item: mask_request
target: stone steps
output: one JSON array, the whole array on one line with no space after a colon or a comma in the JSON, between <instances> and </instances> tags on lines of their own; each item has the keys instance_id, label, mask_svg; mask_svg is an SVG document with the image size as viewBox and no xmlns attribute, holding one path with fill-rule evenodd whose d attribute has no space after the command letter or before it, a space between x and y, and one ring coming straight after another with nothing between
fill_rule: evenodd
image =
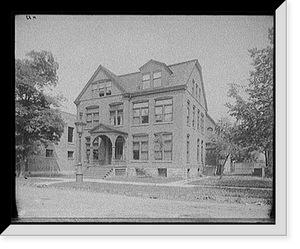
<instances>
[{"instance_id":1,"label":"stone steps","mask_svg":"<svg viewBox=\"0 0 300 249\"><path fill-rule=\"evenodd\" d=\"M87 168L84 172L84 177L87 178L101 179L105 179L107 177L113 172L113 168L112 167L100 166L94 166L96 167L91 167Z\"/></svg>"}]
</instances>

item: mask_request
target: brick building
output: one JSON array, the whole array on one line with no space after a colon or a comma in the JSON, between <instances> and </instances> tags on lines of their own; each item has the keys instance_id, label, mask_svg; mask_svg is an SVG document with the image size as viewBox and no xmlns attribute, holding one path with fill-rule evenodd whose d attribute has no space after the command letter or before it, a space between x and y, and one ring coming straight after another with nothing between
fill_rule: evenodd
<instances>
[{"instance_id":1,"label":"brick building","mask_svg":"<svg viewBox=\"0 0 300 249\"><path fill-rule=\"evenodd\" d=\"M65 123L64 131L62 135L58 144L51 144L41 150L38 155L31 156L28 160L28 170L31 174L44 173L49 173L74 174L74 171L76 163L76 134L75 125L76 115L61 111L61 115Z\"/></svg>"},{"instance_id":2,"label":"brick building","mask_svg":"<svg viewBox=\"0 0 300 249\"><path fill-rule=\"evenodd\" d=\"M101 65L97 69L74 102L77 107L77 118L88 123L82 138L81 148L84 168L88 170L104 168L112 175L133 175L144 174L164 176L192 177L201 174L205 165L206 124L208 117L208 110L201 67L197 59L170 65L151 59L136 72L118 76Z\"/></svg>"}]
</instances>

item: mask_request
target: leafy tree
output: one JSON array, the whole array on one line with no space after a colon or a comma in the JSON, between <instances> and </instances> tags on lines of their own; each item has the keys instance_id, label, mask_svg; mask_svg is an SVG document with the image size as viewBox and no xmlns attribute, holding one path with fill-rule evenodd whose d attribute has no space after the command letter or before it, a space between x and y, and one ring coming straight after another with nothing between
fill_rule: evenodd
<instances>
[{"instance_id":1,"label":"leafy tree","mask_svg":"<svg viewBox=\"0 0 300 249\"><path fill-rule=\"evenodd\" d=\"M27 55L27 59L16 59L15 64L15 133L16 155L16 173L20 176L26 169L28 156L33 153L37 153L42 146L46 146L50 143L56 143L59 141L64 129L64 123L58 110L53 109L59 107L62 96L53 96L46 94L46 90L52 89L58 84L58 75L57 77L58 64L55 60L51 52L44 51L40 52L31 51Z\"/></svg>"},{"instance_id":2,"label":"leafy tree","mask_svg":"<svg viewBox=\"0 0 300 249\"><path fill-rule=\"evenodd\" d=\"M261 49L256 48L249 50L250 55L253 60L252 64L254 69L250 73L249 83L246 87L242 87L235 84L231 84L228 96L235 100L235 104L228 103L226 104L229 109L229 114L237 119L237 125L234 134L234 141L241 146L264 152L266 160L266 166L272 173L273 165L273 152L274 118L274 114L273 67L273 61L274 53L273 44L274 28L269 29L269 35L270 45L265 48Z\"/></svg>"},{"instance_id":3,"label":"leafy tree","mask_svg":"<svg viewBox=\"0 0 300 249\"><path fill-rule=\"evenodd\" d=\"M233 156L238 153L242 150L242 148L235 144L233 140L233 135L235 127L227 117L222 117L221 119L217 121L215 129L215 134L211 135L210 142L215 149L215 152L217 156L218 168L219 173L220 175L220 179L222 178L224 170L225 165L231 154Z\"/></svg>"}]
</instances>

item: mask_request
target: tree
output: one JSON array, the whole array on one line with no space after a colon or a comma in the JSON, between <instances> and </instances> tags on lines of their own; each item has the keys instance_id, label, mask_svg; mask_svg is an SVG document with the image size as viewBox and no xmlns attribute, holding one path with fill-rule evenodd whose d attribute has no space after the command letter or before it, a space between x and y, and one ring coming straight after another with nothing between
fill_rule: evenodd
<instances>
[{"instance_id":1,"label":"tree","mask_svg":"<svg viewBox=\"0 0 300 249\"><path fill-rule=\"evenodd\" d=\"M265 48L261 49L256 48L249 50L250 55L253 60L252 64L254 68L250 73L249 83L246 87L242 87L235 84L231 84L228 96L235 100L235 104L228 103L226 104L229 109L230 115L236 118L237 124L237 128L234 134L234 141L239 145L264 152L267 169L272 173L273 165L273 153L274 117L274 102L273 79L273 65L274 51L273 46L274 28L269 29L269 35L270 45Z\"/></svg>"},{"instance_id":2,"label":"tree","mask_svg":"<svg viewBox=\"0 0 300 249\"><path fill-rule=\"evenodd\" d=\"M234 155L243 149L241 148L233 142L233 137L232 135L234 132L235 127L227 117L223 117L217 121L215 129L215 132L210 139L210 141L215 150L217 157L218 167L220 176L220 180L222 178L224 170L225 165L230 155Z\"/></svg>"},{"instance_id":3,"label":"tree","mask_svg":"<svg viewBox=\"0 0 300 249\"><path fill-rule=\"evenodd\" d=\"M16 172L19 176L26 171L28 156L33 153L37 153L42 146L46 146L50 143L56 143L59 141L64 129L64 123L58 110L53 109L59 107L62 96L53 96L45 93L45 90L54 88L58 82L57 69L58 71L58 64L55 60L51 52L44 51L40 52L31 51L27 55L28 59L16 59L15 64L15 127L16 161Z\"/></svg>"}]
</instances>

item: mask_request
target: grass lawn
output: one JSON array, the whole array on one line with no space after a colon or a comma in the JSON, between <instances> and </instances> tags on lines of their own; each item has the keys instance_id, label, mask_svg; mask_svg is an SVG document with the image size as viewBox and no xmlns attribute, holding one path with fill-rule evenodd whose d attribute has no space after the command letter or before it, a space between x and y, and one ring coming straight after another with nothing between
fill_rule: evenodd
<instances>
[{"instance_id":1,"label":"grass lawn","mask_svg":"<svg viewBox=\"0 0 300 249\"><path fill-rule=\"evenodd\" d=\"M221 178L223 179L219 179L219 176L213 176L194 181L188 184L193 185L201 185L218 186L239 187L260 188L272 188L273 184L273 183L272 179L268 178L262 178L251 176L237 176L231 175L233 176L226 176L226 175Z\"/></svg>"},{"instance_id":2,"label":"grass lawn","mask_svg":"<svg viewBox=\"0 0 300 249\"><path fill-rule=\"evenodd\" d=\"M178 178L172 177L173 178L161 177L141 177L129 176L127 177L113 177L105 179L105 180L110 181L127 182L132 182L149 183L167 183L179 181L184 179L180 178Z\"/></svg>"}]
</instances>

